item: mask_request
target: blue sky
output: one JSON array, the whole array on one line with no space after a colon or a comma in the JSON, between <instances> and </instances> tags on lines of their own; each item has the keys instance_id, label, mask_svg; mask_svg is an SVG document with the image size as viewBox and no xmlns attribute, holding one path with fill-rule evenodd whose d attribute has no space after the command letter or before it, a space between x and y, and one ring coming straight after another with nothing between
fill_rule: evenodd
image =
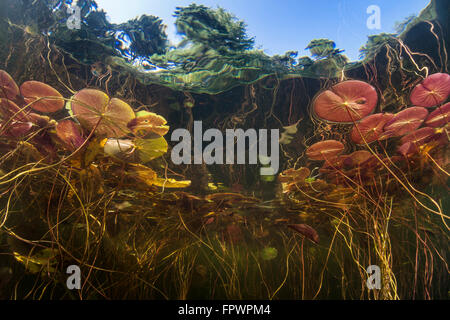
<instances>
[{"instance_id":1,"label":"blue sky","mask_svg":"<svg viewBox=\"0 0 450 320\"><path fill-rule=\"evenodd\" d=\"M417 14L428 5L429 0L195 0L95 0L108 14L111 22L118 23L124 22L142 14L149 14L161 17L168 27L167 32L172 43L179 41L174 24L175 18L172 16L176 6L186 6L193 2L215 8L219 6L226 9L240 19L245 21L249 36L255 37L256 47L262 49L269 55L282 54L289 50L299 51L299 56L309 55L308 51L304 49L311 40L317 38L328 38L336 42L337 47L345 50L345 54L352 60L358 60L360 47L365 44L368 35L384 32L390 33L394 32L395 21L401 21L411 14ZM376 5L380 8L381 30L369 30L366 23L370 15L365 12L370 5Z\"/></svg>"}]
</instances>

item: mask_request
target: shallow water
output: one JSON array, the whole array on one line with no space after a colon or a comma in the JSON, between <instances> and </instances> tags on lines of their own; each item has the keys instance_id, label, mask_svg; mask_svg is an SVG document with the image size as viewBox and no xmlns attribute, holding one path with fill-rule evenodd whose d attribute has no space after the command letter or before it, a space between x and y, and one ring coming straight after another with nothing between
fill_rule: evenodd
<instances>
[{"instance_id":1,"label":"shallow water","mask_svg":"<svg viewBox=\"0 0 450 320\"><path fill-rule=\"evenodd\" d=\"M447 299L449 292L448 268L449 206L448 188L449 164L448 132L450 80L448 68L448 2L435 0L399 35L380 35L369 39L363 60L350 64L329 39L310 42L311 57L271 57L251 48L251 43L229 29L219 37L205 15L218 20L220 12L192 6L178 12L178 21L191 45L167 51L158 20L147 17L121 25L108 24L91 1L83 1L81 29L68 28L66 4L54 7L52 1L35 2L0 0L0 70L0 204L0 298L8 299ZM78 291L76 281L65 272L70 265L80 272ZM380 271L369 278L367 267L373 266ZM194 27L190 22L193 16L198 22ZM234 22L226 20L224 28Z\"/></svg>"}]
</instances>

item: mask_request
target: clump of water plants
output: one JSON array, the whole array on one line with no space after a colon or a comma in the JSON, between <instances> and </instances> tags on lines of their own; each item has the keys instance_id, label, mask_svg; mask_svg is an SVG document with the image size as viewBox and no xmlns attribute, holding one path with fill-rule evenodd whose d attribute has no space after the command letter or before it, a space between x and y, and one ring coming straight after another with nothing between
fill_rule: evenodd
<instances>
[{"instance_id":1,"label":"clump of water plants","mask_svg":"<svg viewBox=\"0 0 450 320\"><path fill-rule=\"evenodd\" d=\"M389 226L397 221L408 220L408 214L404 208L394 206L401 194L411 198L416 219L425 225L441 220L444 230L449 230L448 223L449 216L442 210L440 203L414 185L420 175L426 172L437 179L447 180L449 173L448 149L449 139L448 103L443 105L450 95L449 75L444 73L436 73L426 77L412 89L409 98L412 105L398 107L400 111L394 114L385 112L373 113L377 107L378 97L376 90L369 84L361 81L347 80L334 85L318 94L312 104L313 115L321 121L331 123L329 131L344 123L349 127L349 137L343 136L341 140L322 140L311 145L304 151L317 173L313 178L309 167L287 169L278 177L283 186L283 192L289 200L298 203L314 201L319 206L338 208L334 214L336 233L341 235L345 240L356 264L362 266L368 263L367 259L372 259L380 264L385 275L379 297L389 299L398 298L397 281L392 259L394 252ZM354 237L364 236L361 232L371 236L367 239L371 244L362 256L360 252L355 256ZM300 229L310 237L317 232L309 227ZM417 218L418 211L425 217ZM356 149L347 142L356 143ZM434 108L430 115L428 108Z\"/></svg>"}]
</instances>

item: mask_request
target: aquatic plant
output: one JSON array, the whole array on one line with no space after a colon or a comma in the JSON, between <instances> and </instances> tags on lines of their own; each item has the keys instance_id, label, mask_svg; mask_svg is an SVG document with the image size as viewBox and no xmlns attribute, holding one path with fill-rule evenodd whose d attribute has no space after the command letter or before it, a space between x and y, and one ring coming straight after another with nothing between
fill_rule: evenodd
<instances>
[{"instance_id":1,"label":"aquatic plant","mask_svg":"<svg viewBox=\"0 0 450 320\"><path fill-rule=\"evenodd\" d=\"M311 113L315 118L324 123L320 141L308 144L304 153L311 163L305 167L286 169L279 177L285 197L292 203L302 203L313 201L317 206L334 207L337 211L326 210L335 217L336 235L342 236L356 264L361 267L361 261L365 259L360 253L361 244L352 243L359 232L370 235L374 251L369 249L367 256L375 255L375 259L380 262L385 276L379 298L386 299L398 298L397 280L393 268L391 259L392 253L388 232L380 233L376 230L387 230L389 225L398 219L405 219L405 209L397 206L398 212L393 212L393 199L398 197L398 188L403 189L412 198L415 208L431 215L426 220L440 219L443 224L443 229L448 231L448 217L437 202L429 195L419 190L414 184L421 169L445 179L449 176L448 169L448 133L447 104L439 105L446 102L449 96L447 85L448 74L436 73L425 77L423 81L416 81L416 86L410 90L403 91L403 97L397 96L397 101L411 101L412 106L397 105L394 110L401 110L396 113L382 112L371 114L376 108L383 112L383 105L378 105L378 95L374 87L361 81L347 80L329 85L317 94L311 104ZM312 180L310 170L317 170L316 161L326 161ZM343 126L350 127L348 141L336 131L342 131ZM315 188L308 180L321 181L322 187ZM350 142L357 144L357 150L345 155L345 150L354 150ZM347 189L354 197L347 198ZM431 113L425 108L436 107Z\"/></svg>"},{"instance_id":2,"label":"aquatic plant","mask_svg":"<svg viewBox=\"0 0 450 320\"><path fill-rule=\"evenodd\" d=\"M375 88L361 81L349 80L337 84L325 91L321 93L315 98L314 105L314 111L317 116L322 119L335 122L344 122L348 123L360 120L372 112L377 104L378 98Z\"/></svg>"},{"instance_id":3,"label":"aquatic plant","mask_svg":"<svg viewBox=\"0 0 450 320\"><path fill-rule=\"evenodd\" d=\"M360 121L355 124L351 132L350 136L353 142L360 144L370 143L379 139L380 139L384 131L384 128L387 122L389 122L395 116L390 113L377 113L366 117Z\"/></svg>"},{"instance_id":4,"label":"aquatic plant","mask_svg":"<svg viewBox=\"0 0 450 320\"><path fill-rule=\"evenodd\" d=\"M436 73L431 75L426 78L419 84L415 87L411 93L410 99L412 104L417 106L426 107L432 107L442 103L442 102L446 101L450 93L450 75L445 73Z\"/></svg>"},{"instance_id":5,"label":"aquatic plant","mask_svg":"<svg viewBox=\"0 0 450 320\"><path fill-rule=\"evenodd\" d=\"M428 115L428 111L422 107L409 107L395 114L383 127L384 133L382 134L382 138L389 137L401 136L414 130L421 126L423 122Z\"/></svg>"},{"instance_id":6,"label":"aquatic plant","mask_svg":"<svg viewBox=\"0 0 450 320\"><path fill-rule=\"evenodd\" d=\"M334 140L325 140L327 141L322 141L315 144L311 146L306 150L306 154L310 159L315 160L329 160L340 154L344 150L344 146L341 142Z\"/></svg>"},{"instance_id":7,"label":"aquatic plant","mask_svg":"<svg viewBox=\"0 0 450 320\"><path fill-rule=\"evenodd\" d=\"M425 121L425 124L430 127L443 127L447 125L450 121L450 102L449 102L437 108L429 114Z\"/></svg>"}]
</instances>

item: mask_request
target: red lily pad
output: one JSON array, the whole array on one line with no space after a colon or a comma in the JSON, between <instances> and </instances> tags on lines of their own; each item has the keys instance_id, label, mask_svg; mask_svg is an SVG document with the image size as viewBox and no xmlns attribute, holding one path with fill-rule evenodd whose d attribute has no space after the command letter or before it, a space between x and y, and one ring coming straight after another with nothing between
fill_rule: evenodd
<instances>
[{"instance_id":1,"label":"red lily pad","mask_svg":"<svg viewBox=\"0 0 450 320\"><path fill-rule=\"evenodd\" d=\"M367 144L377 140L383 132L384 125L395 116L389 113L377 113L369 116L363 119L354 126L350 136L352 141L358 144L364 144L364 139Z\"/></svg>"},{"instance_id":2,"label":"red lily pad","mask_svg":"<svg viewBox=\"0 0 450 320\"><path fill-rule=\"evenodd\" d=\"M127 135L130 131L127 125L131 120L135 118L135 114L131 106L119 99L115 98L110 99L104 92L93 89L83 89L74 95L73 100L71 103L71 110L83 127L90 132L92 129L96 128L95 134L112 138L119 138Z\"/></svg>"},{"instance_id":3,"label":"red lily pad","mask_svg":"<svg viewBox=\"0 0 450 320\"><path fill-rule=\"evenodd\" d=\"M384 133L379 137L382 138L398 136L402 136L415 130L421 125L428 114L427 108L419 107L411 107L398 112L384 127Z\"/></svg>"},{"instance_id":4,"label":"red lily pad","mask_svg":"<svg viewBox=\"0 0 450 320\"><path fill-rule=\"evenodd\" d=\"M356 80L349 80L337 84L331 87L330 89L323 92L316 97L313 104L314 113L320 118L326 121L345 123L357 121L372 113L377 104L378 98L375 88L365 82Z\"/></svg>"},{"instance_id":5,"label":"red lily pad","mask_svg":"<svg viewBox=\"0 0 450 320\"><path fill-rule=\"evenodd\" d=\"M306 155L312 160L324 160L331 159L342 153L345 147L341 142L334 140L326 140L314 144L306 150Z\"/></svg>"},{"instance_id":6,"label":"red lily pad","mask_svg":"<svg viewBox=\"0 0 450 320\"><path fill-rule=\"evenodd\" d=\"M350 167L359 167L363 164L372 159L375 158L369 151L363 150L359 150L349 154L344 161L344 165Z\"/></svg>"},{"instance_id":7,"label":"red lily pad","mask_svg":"<svg viewBox=\"0 0 450 320\"><path fill-rule=\"evenodd\" d=\"M438 108L429 114L429 115L425 121L425 125L429 126L430 127L440 127L444 126L448 123L450 123L450 102L449 102Z\"/></svg>"},{"instance_id":8,"label":"red lily pad","mask_svg":"<svg viewBox=\"0 0 450 320\"><path fill-rule=\"evenodd\" d=\"M428 142L439 134L436 130L438 130L437 129L429 127L425 127L417 130L401 138L400 143L402 144L407 142L411 142L417 145L421 145Z\"/></svg>"},{"instance_id":9,"label":"red lily pad","mask_svg":"<svg viewBox=\"0 0 450 320\"><path fill-rule=\"evenodd\" d=\"M3 135L16 138L20 138L25 136L29 133L30 133L33 127L33 123L30 122L12 121L6 125L1 132L3 132Z\"/></svg>"},{"instance_id":10,"label":"red lily pad","mask_svg":"<svg viewBox=\"0 0 450 320\"><path fill-rule=\"evenodd\" d=\"M421 146L429 142L434 139L439 139L440 135L441 134L437 133L435 128L428 127L424 127L417 130L403 137L400 141L400 147L398 148L398 152L403 155L408 155L417 152Z\"/></svg>"},{"instance_id":11,"label":"red lily pad","mask_svg":"<svg viewBox=\"0 0 450 320\"><path fill-rule=\"evenodd\" d=\"M450 94L450 75L445 73L436 73L431 75L426 78L412 90L411 94L410 99L413 105L424 107L432 107L437 105L443 102L447 99Z\"/></svg>"},{"instance_id":12,"label":"red lily pad","mask_svg":"<svg viewBox=\"0 0 450 320\"><path fill-rule=\"evenodd\" d=\"M20 91L23 96L26 103L30 105L32 109L38 111L46 113L50 113L62 110L65 104L63 96L54 88L44 83L37 81L28 81L21 84Z\"/></svg>"},{"instance_id":13,"label":"red lily pad","mask_svg":"<svg viewBox=\"0 0 450 320\"><path fill-rule=\"evenodd\" d=\"M14 100L20 93L19 88L14 80L6 71L2 70L0 70L0 98L6 98L12 100Z\"/></svg>"},{"instance_id":14,"label":"red lily pad","mask_svg":"<svg viewBox=\"0 0 450 320\"><path fill-rule=\"evenodd\" d=\"M406 142L398 147L398 150L397 148L398 153L406 157L409 155L414 154L418 150L416 146L411 142Z\"/></svg>"},{"instance_id":15,"label":"red lily pad","mask_svg":"<svg viewBox=\"0 0 450 320\"><path fill-rule=\"evenodd\" d=\"M56 133L59 138L70 151L74 151L78 149L86 141L82 136L81 128L74 122L70 120L64 120L59 122L56 126Z\"/></svg>"},{"instance_id":16,"label":"red lily pad","mask_svg":"<svg viewBox=\"0 0 450 320\"><path fill-rule=\"evenodd\" d=\"M17 120L24 121L28 119L26 112L22 110L21 109L16 103L8 99L2 98L0 98L0 116L1 116L6 120L13 118L11 119Z\"/></svg>"}]
</instances>

